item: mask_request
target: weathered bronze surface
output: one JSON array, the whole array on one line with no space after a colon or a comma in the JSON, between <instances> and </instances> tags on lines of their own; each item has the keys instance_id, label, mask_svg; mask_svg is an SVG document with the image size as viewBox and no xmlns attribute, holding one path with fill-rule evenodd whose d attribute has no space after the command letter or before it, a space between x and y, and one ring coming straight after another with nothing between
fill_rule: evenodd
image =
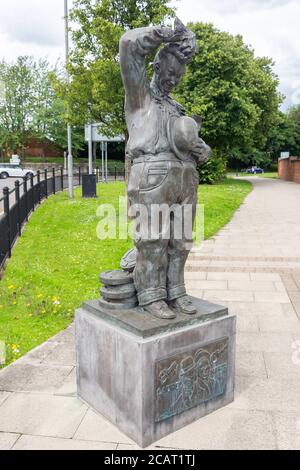
<instances>
[{"instance_id":1,"label":"weathered bronze surface","mask_svg":"<svg viewBox=\"0 0 300 470\"><path fill-rule=\"evenodd\" d=\"M172 321L159 319L147 314L142 307L130 309L113 310L109 308L105 308L104 304L96 300L85 302L82 307L91 313L104 319L112 324L128 331L140 337L144 338L163 333L174 331L185 326L194 325L201 323L210 321L228 315L228 309L219 305L213 304L204 300L199 299L192 297L193 302L197 309L197 314L192 316L178 314L175 320Z\"/></svg>"},{"instance_id":2,"label":"weathered bronze surface","mask_svg":"<svg viewBox=\"0 0 300 470\"><path fill-rule=\"evenodd\" d=\"M226 390L228 362L228 338L224 338L220 340L182 353L157 362L155 372L156 412L155 422L160 422L179 414L189 409L216 398L224 394Z\"/></svg>"},{"instance_id":3,"label":"weathered bronze surface","mask_svg":"<svg viewBox=\"0 0 300 470\"><path fill-rule=\"evenodd\" d=\"M169 210L168 216L163 216L162 223L155 235L136 233L135 244L137 251L134 273L134 281L140 306L144 307L149 313L162 319L172 315L167 304L186 295L184 276L184 268L192 243L192 228L196 213L198 182L197 165L203 164L209 157L211 150L199 136L199 121L186 116L184 108L170 97L171 90L181 81L186 69L186 64L192 60L196 50L196 36L176 18L174 29L158 26L141 28L127 31L122 37L120 43L120 60L121 72L126 94L125 112L129 138L127 144L126 155L132 162L132 166L127 190L130 208L137 207L145 209L141 218L139 213L139 226L154 228L153 206L166 205ZM151 82L147 79L146 58L157 51L154 63L154 74ZM175 227L179 224L185 225L183 233L177 237ZM188 206L191 214L188 231L186 225L187 218L185 210ZM175 204L178 210L174 216L168 217ZM131 216L137 220L137 214Z\"/></svg>"}]
</instances>

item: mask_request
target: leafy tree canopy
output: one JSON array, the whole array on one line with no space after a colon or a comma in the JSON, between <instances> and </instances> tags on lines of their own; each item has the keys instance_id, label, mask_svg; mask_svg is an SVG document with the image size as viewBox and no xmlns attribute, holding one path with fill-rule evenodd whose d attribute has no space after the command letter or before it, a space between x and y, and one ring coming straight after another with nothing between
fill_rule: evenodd
<instances>
[{"instance_id":1,"label":"leafy tree canopy","mask_svg":"<svg viewBox=\"0 0 300 470\"><path fill-rule=\"evenodd\" d=\"M279 115L279 106L283 97L277 92L278 80L273 71L273 61L268 58L256 58L253 51L249 46L245 45L241 36L233 36L225 32L221 32L211 24L196 23L188 25L196 34L199 47L196 57L190 65L183 81L177 91L177 97L186 107L189 113L200 115L203 119L203 136L213 147L218 149L224 156L238 155L240 151L250 153L257 149L262 149L266 144L268 132L278 123Z\"/></svg>"},{"instance_id":2,"label":"leafy tree canopy","mask_svg":"<svg viewBox=\"0 0 300 470\"><path fill-rule=\"evenodd\" d=\"M70 58L69 69L72 84L68 87L65 81L61 79L56 81L55 87L59 94L67 99L67 108L71 110L68 117L70 122L81 125L89 121L101 122L101 131L108 136L126 132L124 109L124 92L120 72L118 56L120 38L126 29L146 26L153 24L160 24L175 14L168 4L168 0L75 0L71 15L74 27L72 28L73 48Z\"/></svg>"},{"instance_id":3,"label":"leafy tree canopy","mask_svg":"<svg viewBox=\"0 0 300 470\"><path fill-rule=\"evenodd\" d=\"M55 93L51 85L51 74L53 70L46 60L35 60L31 57L23 56L17 59L15 63L11 64L5 61L0 62L0 146L7 153L17 149L21 150L25 147L28 137L34 137L40 140L48 139L62 147L66 147L66 127L64 119L65 110L63 101ZM75 132L75 147L80 148L83 140L81 131L81 136Z\"/></svg>"}]
</instances>

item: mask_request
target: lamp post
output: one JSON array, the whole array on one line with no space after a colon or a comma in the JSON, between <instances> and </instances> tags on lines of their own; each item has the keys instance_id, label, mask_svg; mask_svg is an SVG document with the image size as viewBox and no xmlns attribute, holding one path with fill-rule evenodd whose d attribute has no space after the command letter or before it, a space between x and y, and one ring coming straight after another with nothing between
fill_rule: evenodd
<instances>
[{"instance_id":1,"label":"lamp post","mask_svg":"<svg viewBox=\"0 0 300 470\"><path fill-rule=\"evenodd\" d=\"M74 199L73 176L73 167L72 144L72 131L71 126L69 123L67 128L68 150L68 181L69 195L70 199ZM64 0L65 35L65 48L66 68L67 80L68 86L70 83L70 78L68 70L69 50L69 24L68 17L69 19L68 4L68 0Z\"/></svg>"}]
</instances>

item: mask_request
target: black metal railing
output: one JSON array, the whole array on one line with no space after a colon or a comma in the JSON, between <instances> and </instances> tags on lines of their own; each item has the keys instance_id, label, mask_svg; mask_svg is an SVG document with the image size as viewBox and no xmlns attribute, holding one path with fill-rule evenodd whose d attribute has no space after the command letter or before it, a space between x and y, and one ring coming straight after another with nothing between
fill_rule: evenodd
<instances>
[{"instance_id":1,"label":"black metal railing","mask_svg":"<svg viewBox=\"0 0 300 470\"><path fill-rule=\"evenodd\" d=\"M22 228L28 220L29 216L43 200L48 198L49 196L68 189L68 175L63 168L57 169L53 168L52 170L37 171L35 175L31 174L31 176L20 181L16 180L12 189L5 187L3 190L3 195L0 199L0 273L6 261L11 255L12 247L22 232ZM74 186L81 186L82 182L82 175L88 173L88 169L79 167L75 169L74 177ZM108 172L108 181L124 180L124 172L117 172L117 167L115 167L114 172ZM98 166L94 171L97 182L105 181L101 170Z\"/></svg>"}]
</instances>

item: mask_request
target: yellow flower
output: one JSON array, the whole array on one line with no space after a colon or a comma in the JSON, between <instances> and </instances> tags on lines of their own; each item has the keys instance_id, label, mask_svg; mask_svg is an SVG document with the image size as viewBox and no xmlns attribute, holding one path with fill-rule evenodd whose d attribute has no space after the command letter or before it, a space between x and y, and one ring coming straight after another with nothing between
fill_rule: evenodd
<instances>
[{"instance_id":1,"label":"yellow flower","mask_svg":"<svg viewBox=\"0 0 300 470\"><path fill-rule=\"evenodd\" d=\"M14 289L14 285L9 285L8 288L9 290Z\"/></svg>"},{"instance_id":2,"label":"yellow flower","mask_svg":"<svg viewBox=\"0 0 300 470\"><path fill-rule=\"evenodd\" d=\"M39 299L43 297L43 294L38 294L37 297Z\"/></svg>"},{"instance_id":3,"label":"yellow flower","mask_svg":"<svg viewBox=\"0 0 300 470\"><path fill-rule=\"evenodd\" d=\"M14 300L13 305L16 305L18 303L15 301Z\"/></svg>"},{"instance_id":4,"label":"yellow flower","mask_svg":"<svg viewBox=\"0 0 300 470\"><path fill-rule=\"evenodd\" d=\"M32 317L34 315L32 314L28 314L29 317Z\"/></svg>"}]
</instances>

